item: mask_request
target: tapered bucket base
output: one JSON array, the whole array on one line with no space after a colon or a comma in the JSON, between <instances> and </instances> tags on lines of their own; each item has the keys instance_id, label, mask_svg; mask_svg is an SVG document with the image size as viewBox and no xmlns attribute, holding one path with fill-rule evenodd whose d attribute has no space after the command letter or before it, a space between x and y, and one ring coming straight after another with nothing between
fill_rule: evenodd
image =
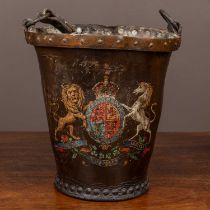
<instances>
[{"instance_id":1,"label":"tapered bucket base","mask_svg":"<svg viewBox=\"0 0 210 210\"><path fill-rule=\"evenodd\" d=\"M113 201L126 200L134 198L143 194L148 190L149 185L148 178L144 180L136 182L125 182L119 185L111 186L112 187L107 187L100 185L83 186L73 182L72 183L68 183L64 181L58 177L56 177L55 182L55 186L57 190L69 196L71 196L77 198L86 200L101 201Z\"/></svg>"}]
</instances>

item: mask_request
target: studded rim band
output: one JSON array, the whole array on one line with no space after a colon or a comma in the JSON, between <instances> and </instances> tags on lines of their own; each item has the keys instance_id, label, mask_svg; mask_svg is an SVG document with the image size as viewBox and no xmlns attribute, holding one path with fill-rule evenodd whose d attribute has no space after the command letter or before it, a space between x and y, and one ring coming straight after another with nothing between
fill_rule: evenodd
<instances>
[{"instance_id":1,"label":"studded rim band","mask_svg":"<svg viewBox=\"0 0 210 210\"><path fill-rule=\"evenodd\" d=\"M147 38L129 37L125 36L123 37L115 35L110 36L102 35L81 35L77 34L73 35L69 34L46 34L31 32L25 32L26 39L28 43L37 46L59 47L68 48L80 48L103 49L117 49L130 50L149 51L170 52L178 49L180 45L181 39L180 37L174 38L161 38L157 39Z\"/></svg>"},{"instance_id":2,"label":"studded rim band","mask_svg":"<svg viewBox=\"0 0 210 210\"><path fill-rule=\"evenodd\" d=\"M110 187L99 185L85 186L74 182L73 180L66 182L57 176L55 180L55 187L61 192L68 195L78 198L88 200L109 201L125 200L133 198L145 193L148 190L149 186L148 178L147 178L143 180L133 180L114 186L108 186Z\"/></svg>"}]
</instances>

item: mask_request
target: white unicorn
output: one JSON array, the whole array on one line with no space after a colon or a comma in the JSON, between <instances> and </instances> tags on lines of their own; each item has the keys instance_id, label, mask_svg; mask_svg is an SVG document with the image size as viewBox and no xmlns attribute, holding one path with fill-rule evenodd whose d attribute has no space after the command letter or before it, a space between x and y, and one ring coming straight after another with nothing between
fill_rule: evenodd
<instances>
[{"instance_id":1,"label":"white unicorn","mask_svg":"<svg viewBox=\"0 0 210 210\"><path fill-rule=\"evenodd\" d=\"M151 98L153 91L152 87L150 83L142 82L141 82L138 87L132 92L137 95L141 94L131 107L126 106L128 105L122 104L122 105L129 113L124 117L123 126L124 128L125 123L127 118L131 117L131 118L139 123L137 126L136 133L134 136L129 139L130 140L134 139L139 133L142 130L147 131L145 132L149 133L149 139L148 143L150 142L151 136L150 124L155 120L156 116L154 109L153 111L153 106L157 105L157 103L153 103L150 108L151 108L151 110L154 115L153 119L151 120L147 117L145 113L145 109L149 106L151 99Z\"/></svg>"}]
</instances>

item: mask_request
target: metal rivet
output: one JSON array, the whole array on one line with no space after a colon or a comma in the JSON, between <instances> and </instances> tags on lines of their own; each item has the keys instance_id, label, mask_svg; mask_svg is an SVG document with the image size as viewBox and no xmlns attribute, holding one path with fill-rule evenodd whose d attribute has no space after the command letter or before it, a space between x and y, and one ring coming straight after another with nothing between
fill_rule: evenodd
<instances>
[{"instance_id":1,"label":"metal rivet","mask_svg":"<svg viewBox=\"0 0 210 210\"><path fill-rule=\"evenodd\" d=\"M119 189L113 189L112 192L113 195L117 195L119 191L117 190Z\"/></svg>"},{"instance_id":2,"label":"metal rivet","mask_svg":"<svg viewBox=\"0 0 210 210\"><path fill-rule=\"evenodd\" d=\"M51 38L49 38L49 42L52 42L54 40Z\"/></svg>"},{"instance_id":3,"label":"metal rivet","mask_svg":"<svg viewBox=\"0 0 210 210\"><path fill-rule=\"evenodd\" d=\"M80 193L84 190L83 189L82 187L78 187L77 191Z\"/></svg>"},{"instance_id":4,"label":"metal rivet","mask_svg":"<svg viewBox=\"0 0 210 210\"><path fill-rule=\"evenodd\" d=\"M140 189L140 185L138 185L140 184L136 185L135 189L136 187L136 190L138 190Z\"/></svg>"},{"instance_id":5,"label":"metal rivet","mask_svg":"<svg viewBox=\"0 0 210 210\"><path fill-rule=\"evenodd\" d=\"M94 189L93 193L96 195L98 195L100 193L99 189Z\"/></svg>"},{"instance_id":6,"label":"metal rivet","mask_svg":"<svg viewBox=\"0 0 210 210\"><path fill-rule=\"evenodd\" d=\"M124 29L123 28L119 28L118 31L119 34L123 34L124 33Z\"/></svg>"},{"instance_id":7,"label":"metal rivet","mask_svg":"<svg viewBox=\"0 0 210 210\"><path fill-rule=\"evenodd\" d=\"M138 41L136 41L135 40L134 45L137 45L138 43Z\"/></svg>"},{"instance_id":8,"label":"metal rivet","mask_svg":"<svg viewBox=\"0 0 210 210\"><path fill-rule=\"evenodd\" d=\"M130 193L133 193L134 189L133 187L129 187L128 191L126 192Z\"/></svg>"},{"instance_id":9,"label":"metal rivet","mask_svg":"<svg viewBox=\"0 0 210 210\"><path fill-rule=\"evenodd\" d=\"M104 195L108 195L109 194L109 190L108 189L104 189L103 192Z\"/></svg>"},{"instance_id":10,"label":"metal rivet","mask_svg":"<svg viewBox=\"0 0 210 210\"><path fill-rule=\"evenodd\" d=\"M37 39L38 43L40 41L40 37L38 35Z\"/></svg>"},{"instance_id":11,"label":"metal rivet","mask_svg":"<svg viewBox=\"0 0 210 210\"><path fill-rule=\"evenodd\" d=\"M156 38L161 38L162 36L162 34L158 32L156 36L158 37Z\"/></svg>"},{"instance_id":12,"label":"metal rivet","mask_svg":"<svg viewBox=\"0 0 210 210\"><path fill-rule=\"evenodd\" d=\"M136 36L138 32L136 30L132 30L132 32L131 32L133 36Z\"/></svg>"},{"instance_id":13,"label":"metal rivet","mask_svg":"<svg viewBox=\"0 0 210 210\"><path fill-rule=\"evenodd\" d=\"M80 27L79 26L76 30L77 33L80 34L82 33L82 28Z\"/></svg>"},{"instance_id":14,"label":"metal rivet","mask_svg":"<svg viewBox=\"0 0 210 210\"><path fill-rule=\"evenodd\" d=\"M149 46L151 49L153 47L153 43L150 43Z\"/></svg>"},{"instance_id":15,"label":"metal rivet","mask_svg":"<svg viewBox=\"0 0 210 210\"><path fill-rule=\"evenodd\" d=\"M87 194L90 194L91 192L91 188L87 188L86 191Z\"/></svg>"},{"instance_id":16,"label":"metal rivet","mask_svg":"<svg viewBox=\"0 0 210 210\"><path fill-rule=\"evenodd\" d=\"M121 192L123 193L121 194L126 194L126 188L122 188Z\"/></svg>"},{"instance_id":17,"label":"metal rivet","mask_svg":"<svg viewBox=\"0 0 210 210\"><path fill-rule=\"evenodd\" d=\"M84 44L85 40L83 39L80 40L81 44Z\"/></svg>"},{"instance_id":18,"label":"metal rivet","mask_svg":"<svg viewBox=\"0 0 210 210\"><path fill-rule=\"evenodd\" d=\"M63 41L63 43L67 43L67 39L65 38L61 41Z\"/></svg>"},{"instance_id":19,"label":"metal rivet","mask_svg":"<svg viewBox=\"0 0 210 210\"><path fill-rule=\"evenodd\" d=\"M118 40L115 42L119 44L119 43L122 41L118 39Z\"/></svg>"},{"instance_id":20,"label":"metal rivet","mask_svg":"<svg viewBox=\"0 0 210 210\"><path fill-rule=\"evenodd\" d=\"M150 36L150 31L145 31L145 35L148 36Z\"/></svg>"},{"instance_id":21,"label":"metal rivet","mask_svg":"<svg viewBox=\"0 0 210 210\"><path fill-rule=\"evenodd\" d=\"M71 191L74 191L75 190L75 186L73 185L71 185L70 188Z\"/></svg>"},{"instance_id":22,"label":"metal rivet","mask_svg":"<svg viewBox=\"0 0 210 210\"><path fill-rule=\"evenodd\" d=\"M164 42L164 46L167 46L169 44L166 42Z\"/></svg>"},{"instance_id":23,"label":"metal rivet","mask_svg":"<svg viewBox=\"0 0 210 210\"><path fill-rule=\"evenodd\" d=\"M109 37L111 34L111 32L109 31L106 33Z\"/></svg>"},{"instance_id":24,"label":"metal rivet","mask_svg":"<svg viewBox=\"0 0 210 210\"><path fill-rule=\"evenodd\" d=\"M103 42L102 38L101 40L100 38L97 42L100 44L104 43Z\"/></svg>"}]
</instances>

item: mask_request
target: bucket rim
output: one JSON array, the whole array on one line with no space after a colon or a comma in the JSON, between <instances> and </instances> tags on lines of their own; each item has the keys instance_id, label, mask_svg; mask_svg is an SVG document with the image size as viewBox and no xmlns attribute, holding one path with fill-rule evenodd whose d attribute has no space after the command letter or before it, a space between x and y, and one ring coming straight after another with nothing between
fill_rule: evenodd
<instances>
[{"instance_id":1,"label":"bucket rim","mask_svg":"<svg viewBox=\"0 0 210 210\"><path fill-rule=\"evenodd\" d=\"M102 49L130 50L141 51L151 51L170 52L178 49L181 43L181 36L182 28L181 24L173 19L163 10L159 10L160 14L168 24L167 30L155 28L148 28L136 26L110 26L91 24L70 24L65 20L57 15L49 9L45 9L39 13L35 19L26 18L23 22L25 29L25 36L28 43L35 46L52 47L75 48ZM48 27L44 27L38 28L34 26L38 23L48 24Z\"/></svg>"},{"instance_id":2,"label":"bucket rim","mask_svg":"<svg viewBox=\"0 0 210 210\"><path fill-rule=\"evenodd\" d=\"M25 36L27 43L35 46L46 47L71 48L97 49L124 50L144 51L165 52L169 52L177 50L180 46L181 42L181 36L161 29L153 28L144 28L145 30L150 32L154 31L158 32L155 34L158 34L160 30L165 36L160 37L156 36L152 36L151 34L146 36L142 35L137 36L137 35L133 36L125 35L117 33L110 34L100 33L69 33L71 34L63 33L47 32L47 30L43 31L34 28L33 30L25 30ZM81 25L78 25L76 29L81 28ZM122 28L122 26L119 26L118 29ZM134 32L137 29L133 29Z\"/></svg>"}]
</instances>

